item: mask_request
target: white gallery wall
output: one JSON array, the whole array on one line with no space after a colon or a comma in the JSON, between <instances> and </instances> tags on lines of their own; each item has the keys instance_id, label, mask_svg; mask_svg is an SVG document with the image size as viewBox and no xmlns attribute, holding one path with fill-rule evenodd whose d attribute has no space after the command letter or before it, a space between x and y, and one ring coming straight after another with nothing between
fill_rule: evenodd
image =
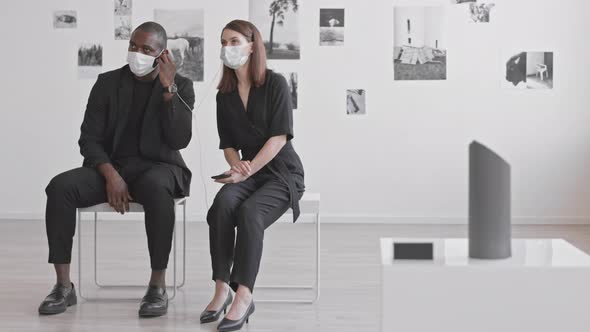
<instances>
[{"instance_id":1,"label":"white gallery wall","mask_svg":"<svg viewBox=\"0 0 590 332\"><path fill-rule=\"evenodd\" d=\"M307 189L321 194L323 222L465 223L467 219L468 144L475 139L494 149L511 163L514 223L590 223L590 70L588 33L590 4L585 0L496 0L491 24L470 24L465 13L447 0L436 1L350 0L300 0L298 17L301 48L301 60L272 60L268 66L281 72L297 71L299 83L299 109L295 111L295 145L305 165ZM77 51L80 43L93 42L103 44L103 72L125 65L127 42L113 40L113 0L4 1L0 15L2 37L0 95L2 100L0 127L0 219L43 219L45 206L45 186L55 174L82 165L77 143L82 117L93 80L79 80L77 74ZM204 82L194 83L198 102L203 101L194 121L193 141L182 153L194 175L188 213L190 220L203 220L206 212L205 187L209 204L220 186L209 179L227 168L218 145L215 116L215 82L209 86L219 68L219 38L222 27L233 18L248 19L249 0L184 1L133 0L133 26L153 18L154 9L204 9L205 25ZM444 36L424 34L425 44L435 37L447 51L447 81L393 81L394 4L404 5L444 5ZM524 51L554 51L554 88L550 90L512 90L504 87L506 55ZM345 43L338 47L319 46L319 8L345 8ZM346 89L366 89L367 116L346 115ZM69 8L78 11L78 29L52 29L52 12Z\"/></svg>"}]
</instances>

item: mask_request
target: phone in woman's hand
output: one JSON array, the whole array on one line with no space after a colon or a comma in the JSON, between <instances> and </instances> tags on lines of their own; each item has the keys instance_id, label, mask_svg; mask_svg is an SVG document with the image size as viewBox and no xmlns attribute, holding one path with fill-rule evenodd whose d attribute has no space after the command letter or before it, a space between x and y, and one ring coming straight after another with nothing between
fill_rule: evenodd
<instances>
[{"instance_id":1,"label":"phone in woman's hand","mask_svg":"<svg viewBox=\"0 0 590 332\"><path fill-rule=\"evenodd\" d=\"M212 179L217 180L226 178L231 177L231 174L227 173L221 173L223 174L216 175L211 177Z\"/></svg>"}]
</instances>

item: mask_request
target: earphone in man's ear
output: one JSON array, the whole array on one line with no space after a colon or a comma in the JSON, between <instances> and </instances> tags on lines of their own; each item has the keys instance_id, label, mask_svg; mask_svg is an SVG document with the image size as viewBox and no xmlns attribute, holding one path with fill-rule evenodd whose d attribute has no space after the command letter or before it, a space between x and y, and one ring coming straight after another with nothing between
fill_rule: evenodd
<instances>
[{"instance_id":1,"label":"earphone in man's ear","mask_svg":"<svg viewBox=\"0 0 590 332\"><path fill-rule=\"evenodd\" d=\"M163 54L166 52L167 55L168 53L167 49L163 49L162 51L155 59L152 66L154 69L158 64L158 60L162 55Z\"/></svg>"}]
</instances>

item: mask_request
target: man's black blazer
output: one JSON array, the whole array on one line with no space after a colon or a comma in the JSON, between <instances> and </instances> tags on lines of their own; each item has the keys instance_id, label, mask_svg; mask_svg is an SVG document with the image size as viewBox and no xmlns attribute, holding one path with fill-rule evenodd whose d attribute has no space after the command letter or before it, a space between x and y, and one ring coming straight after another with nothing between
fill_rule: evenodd
<instances>
[{"instance_id":1,"label":"man's black blazer","mask_svg":"<svg viewBox=\"0 0 590 332\"><path fill-rule=\"evenodd\" d=\"M192 136L192 111L195 99L193 84L191 80L176 73L175 82L178 87L178 93L188 105L190 109L175 95L169 103L163 102L163 87L157 77L144 114L139 143L139 148L142 158L169 166L174 174L183 196L188 196L190 191L191 172L186 165L179 151L188 145ZM109 163L126 127L128 113L132 105L133 87L134 78L127 64L121 68L100 74L91 91L81 128L81 133L79 141L80 151L84 159L83 166L94 167L102 163Z\"/></svg>"}]
</instances>

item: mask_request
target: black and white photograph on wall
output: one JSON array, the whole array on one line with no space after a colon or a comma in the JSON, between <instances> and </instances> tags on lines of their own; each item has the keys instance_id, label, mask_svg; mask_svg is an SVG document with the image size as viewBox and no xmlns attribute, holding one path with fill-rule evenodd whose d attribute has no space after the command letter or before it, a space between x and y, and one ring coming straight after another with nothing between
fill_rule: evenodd
<instances>
[{"instance_id":1,"label":"black and white photograph on wall","mask_svg":"<svg viewBox=\"0 0 590 332\"><path fill-rule=\"evenodd\" d=\"M268 59L300 59L300 45L299 34L298 11L299 7L298 0L250 0L249 5L249 19L260 31L263 37Z\"/></svg>"},{"instance_id":2,"label":"black and white photograph on wall","mask_svg":"<svg viewBox=\"0 0 590 332\"><path fill-rule=\"evenodd\" d=\"M296 110L298 107L298 76L296 72L289 72L285 73L279 73L284 76L287 82L289 87L293 110Z\"/></svg>"},{"instance_id":3,"label":"black and white photograph on wall","mask_svg":"<svg viewBox=\"0 0 590 332\"><path fill-rule=\"evenodd\" d=\"M114 0L114 14L118 16L130 16L132 13L132 0Z\"/></svg>"},{"instance_id":4,"label":"black and white photograph on wall","mask_svg":"<svg viewBox=\"0 0 590 332\"><path fill-rule=\"evenodd\" d=\"M518 89L553 89L553 52L515 52L511 55L506 57L505 68L506 68L505 77L502 84L506 87Z\"/></svg>"},{"instance_id":5,"label":"black and white photograph on wall","mask_svg":"<svg viewBox=\"0 0 590 332\"><path fill-rule=\"evenodd\" d=\"M505 61L505 79L503 82L503 86L522 89L526 89L526 82L527 74L526 76L527 66L527 52L518 52L510 55L508 57L504 57Z\"/></svg>"},{"instance_id":6,"label":"black and white photograph on wall","mask_svg":"<svg viewBox=\"0 0 590 332\"><path fill-rule=\"evenodd\" d=\"M114 32L115 40L129 40L132 32L132 27L131 16L122 16L114 15Z\"/></svg>"},{"instance_id":7,"label":"black and white photograph on wall","mask_svg":"<svg viewBox=\"0 0 590 332\"><path fill-rule=\"evenodd\" d=\"M63 10L61 11L55 11L53 14L53 27L56 29L72 29L77 27L77 12L73 10Z\"/></svg>"},{"instance_id":8,"label":"black and white photograph on wall","mask_svg":"<svg viewBox=\"0 0 590 332\"><path fill-rule=\"evenodd\" d=\"M366 91L363 89L347 89L347 115L367 115L366 104Z\"/></svg>"},{"instance_id":9,"label":"black and white photograph on wall","mask_svg":"<svg viewBox=\"0 0 590 332\"><path fill-rule=\"evenodd\" d=\"M554 52L527 52L527 89L553 89L553 60Z\"/></svg>"},{"instance_id":10,"label":"black and white photograph on wall","mask_svg":"<svg viewBox=\"0 0 590 332\"><path fill-rule=\"evenodd\" d=\"M114 34L115 40L129 40L131 35L132 29L132 22L131 18L132 10L132 0L114 0Z\"/></svg>"},{"instance_id":11,"label":"black and white photograph on wall","mask_svg":"<svg viewBox=\"0 0 590 332\"><path fill-rule=\"evenodd\" d=\"M344 44L344 31L345 9L320 9L320 46L340 46Z\"/></svg>"},{"instance_id":12,"label":"black and white photograph on wall","mask_svg":"<svg viewBox=\"0 0 590 332\"><path fill-rule=\"evenodd\" d=\"M100 73L102 69L102 45L98 43L84 43L79 46L78 53L78 77L82 79L93 79L97 77Z\"/></svg>"},{"instance_id":13,"label":"black and white photograph on wall","mask_svg":"<svg viewBox=\"0 0 590 332\"><path fill-rule=\"evenodd\" d=\"M495 3L469 3L469 22L480 23L490 23L490 14L495 6Z\"/></svg>"},{"instance_id":14,"label":"black and white photograph on wall","mask_svg":"<svg viewBox=\"0 0 590 332\"><path fill-rule=\"evenodd\" d=\"M399 6L394 8L394 56L393 60L394 70L394 80L446 80L447 74L447 62L446 37L444 21L444 6L415 6L405 7Z\"/></svg>"},{"instance_id":15,"label":"black and white photograph on wall","mask_svg":"<svg viewBox=\"0 0 590 332\"><path fill-rule=\"evenodd\" d=\"M473 3L477 1L475 0L450 0L452 4L458 4L469 3Z\"/></svg>"},{"instance_id":16,"label":"black and white photograph on wall","mask_svg":"<svg viewBox=\"0 0 590 332\"><path fill-rule=\"evenodd\" d=\"M172 10L164 10L156 9L154 13L154 20L158 23L165 27L168 37L167 47L172 55L173 60L177 67L177 72L182 75L194 81L203 81L204 75L204 9Z\"/></svg>"}]
</instances>

